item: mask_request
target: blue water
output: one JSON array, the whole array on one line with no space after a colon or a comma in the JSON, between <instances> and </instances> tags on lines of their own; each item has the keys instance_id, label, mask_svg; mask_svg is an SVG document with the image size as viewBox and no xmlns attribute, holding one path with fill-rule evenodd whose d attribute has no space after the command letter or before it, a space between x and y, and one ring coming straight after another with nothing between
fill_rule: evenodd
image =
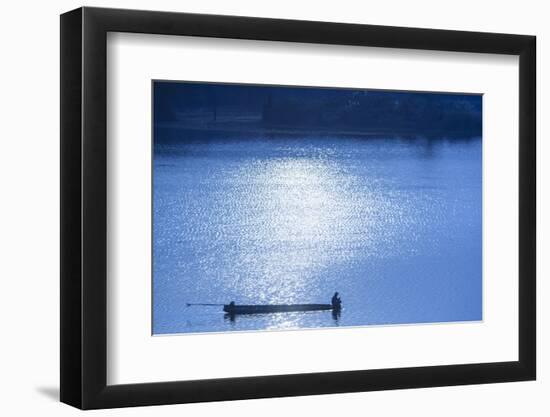
<instances>
[{"instance_id":1,"label":"blue water","mask_svg":"<svg viewBox=\"0 0 550 417\"><path fill-rule=\"evenodd\" d=\"M184 141L155 145L153 207L153 334L306 328L482 320L482 139L465 140L380 138L273 136L239 137L229 133L194 134L186 131ZM334 291L340 292L344 308L339 318L328 312L295 313L239 316L232 320L225 316L220 307L189 306L185 303L227 303L233 300L238 304L329 303Z\"/></svg>"}]
</instances>

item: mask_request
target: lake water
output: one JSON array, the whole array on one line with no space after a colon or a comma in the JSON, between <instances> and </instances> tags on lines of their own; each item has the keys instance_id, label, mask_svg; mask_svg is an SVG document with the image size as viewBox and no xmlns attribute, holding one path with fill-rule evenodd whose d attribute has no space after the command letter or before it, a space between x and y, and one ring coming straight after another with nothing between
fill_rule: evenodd
<instances>
[{"instance_id":1,"label":"lake water","mask_svg":"<svg viewBox=\"0 0 550 417\"><path fill-rule=\"evenodd\" d=\"M466 140L377 138L328 136L318 137L248 135L244 138L228 133L193 134L187 131L184 142L156 143L154 157L153 232L153 334L161 334L307 328L482 320L482 147L480 138ZM233 300L238 304L328 303L336 290L343 300L343 310L338 318L330 312L295 313L239 316L232 320L224 315L221 306L189 306L185 303L228 303Z\"/></svg>"}]
</instances>

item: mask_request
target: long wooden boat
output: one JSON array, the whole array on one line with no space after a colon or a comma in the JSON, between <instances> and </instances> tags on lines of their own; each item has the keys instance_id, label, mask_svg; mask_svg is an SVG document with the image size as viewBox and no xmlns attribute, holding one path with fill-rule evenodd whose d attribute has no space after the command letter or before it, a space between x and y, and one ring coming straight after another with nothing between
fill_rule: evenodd
<instances>
[{"instance_id":1,"label":"long wooden boat","mask_svg":"<svg viewBox=\"0 0 550 417\"><path fill-rule=\"evenodd\" d=\"M296 304L274 305L245 305L227 304L223 306L223 311L231 315L240 314L260 314L275 313L296 312L319 311L323 311L340 310L340 307L335 307L331 304Z\"/></svg>"}]
</instances>

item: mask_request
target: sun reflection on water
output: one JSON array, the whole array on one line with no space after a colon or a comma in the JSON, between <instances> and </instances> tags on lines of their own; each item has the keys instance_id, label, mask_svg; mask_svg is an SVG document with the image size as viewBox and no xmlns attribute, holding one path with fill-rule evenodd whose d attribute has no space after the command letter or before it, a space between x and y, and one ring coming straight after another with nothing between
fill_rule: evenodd
<instances>
[{"instance_id":1,"label":"sun reflection on water","mask_svg":"<svg viewBox=\"0 0 550 417\"><path fill-rule=\"evenodd\" d=\"M357 179L327 158L280 157L261 161L255 160L244 165L239 173L239 183L249 184L240 194L241 200L238 208L239 218L251 227L240 227L236 264L241 266L239 275L226 283L234 290L238 288L244 298L261 303L281 303L326 302L334 289L333 283L324 283L324 269L336 263L350 263L358 250L364 251L369 244L370 217L369 212L376 209L377 199L369 200L369 196L364 187L357 187ZM295 327L301 315L280 317L274 315L274 327ZM366 191L358 194L357 189Z\"/></svg>"}]
</instances>

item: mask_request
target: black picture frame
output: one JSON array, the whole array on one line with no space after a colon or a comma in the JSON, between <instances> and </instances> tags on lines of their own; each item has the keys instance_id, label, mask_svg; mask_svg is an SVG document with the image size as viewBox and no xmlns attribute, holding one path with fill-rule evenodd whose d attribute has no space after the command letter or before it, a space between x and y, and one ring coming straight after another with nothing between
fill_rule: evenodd
<instances>
[{"instance_id":1,"label":"black picture frame","mask_svg":"<svg viewBox=\"0 0 550 417\"><path fill-rule=\"evenodd\" d=\"M534 380L536 376L536 142L536 38L531 36L288 20L83 7L61 15L61 367L61 401L82 409L89 409L319 394ZM335 372L119 385L107 386L107 284L107 182L106 41L108 32L122 32L345 45L517 55L519 59L519 312L519 361Z\"/></svg>"}]
</instances>

